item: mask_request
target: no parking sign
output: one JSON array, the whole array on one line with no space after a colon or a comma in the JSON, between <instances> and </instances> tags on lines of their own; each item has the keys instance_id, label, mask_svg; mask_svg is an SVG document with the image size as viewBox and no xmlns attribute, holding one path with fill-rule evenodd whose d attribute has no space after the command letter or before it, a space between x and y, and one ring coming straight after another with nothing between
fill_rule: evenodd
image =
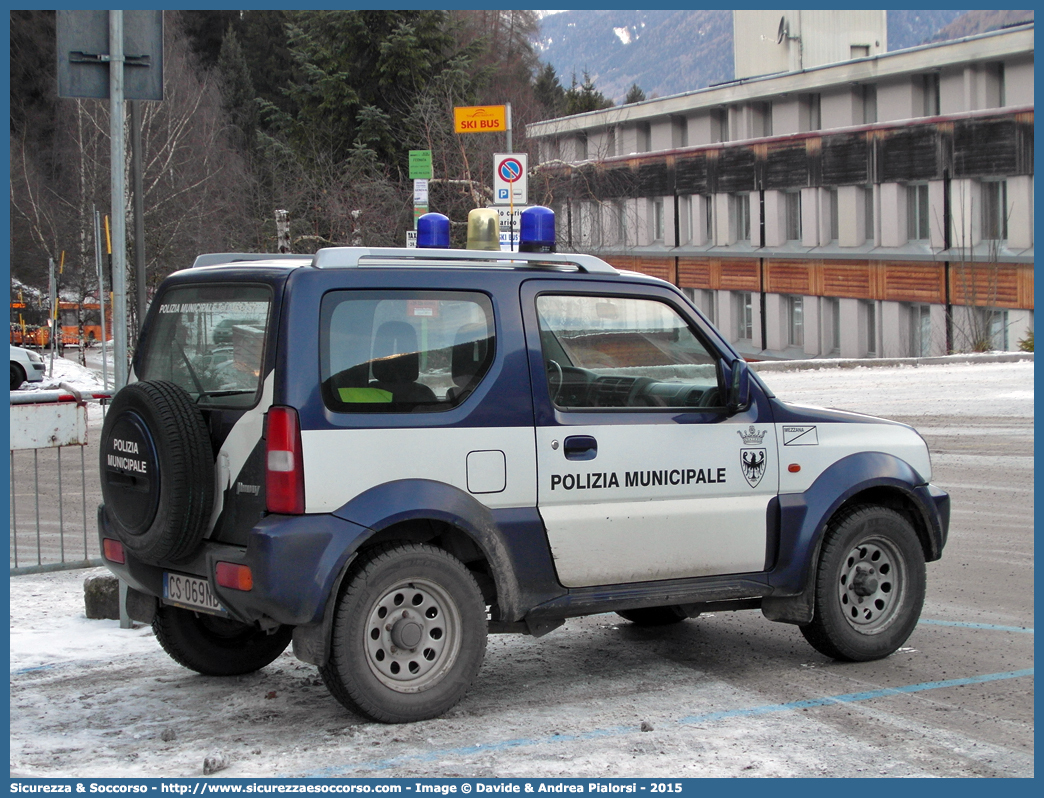
<instances>
[{"instance_id":1,"label":"no parking sign","mask_svg":"<svg viewBox=\"0 0 1044 798\"><path fill-rule=\"evenodd\" d=\"M502 153L494 155L494 204L526 204L528 200L528 183L527 179L528 165L528 155L524 153Z\"/></svg>"}]
</instances>

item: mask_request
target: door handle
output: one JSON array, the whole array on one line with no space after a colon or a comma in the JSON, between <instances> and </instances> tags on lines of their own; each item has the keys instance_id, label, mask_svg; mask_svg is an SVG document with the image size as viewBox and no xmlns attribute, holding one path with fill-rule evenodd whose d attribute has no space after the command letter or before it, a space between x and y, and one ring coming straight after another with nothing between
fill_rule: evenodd
<instances>
[{"instance_id":1,"label":"door handle","mask_svg":"<svg viewBox=\"0 0 1044 798\"><path fill-rule=\"evenodd\" d=\"M577 461L586 461L594 459L597 454L597 442L594 437L586 435L578 435L565 438L563 450L566 459Z\"/></svg>"}]
</instances>

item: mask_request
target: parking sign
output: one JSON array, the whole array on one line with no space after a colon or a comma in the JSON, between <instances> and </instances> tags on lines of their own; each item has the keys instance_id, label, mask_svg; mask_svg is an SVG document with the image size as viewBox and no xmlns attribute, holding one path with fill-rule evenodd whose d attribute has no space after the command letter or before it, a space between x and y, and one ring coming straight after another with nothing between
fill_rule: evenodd
<instances>
[{"instance_id":1,"label":"parking sign","mask_svg":"<svg viewBox=\"0 0 1044 798\"><path fill-rule=\"evenodd\" d=\"M502 153L494 155L494 202L499 205L518 204L525 205L528 200L527 174L528 170L528 156L524 153Z\"/></svg>"}]
</instances>

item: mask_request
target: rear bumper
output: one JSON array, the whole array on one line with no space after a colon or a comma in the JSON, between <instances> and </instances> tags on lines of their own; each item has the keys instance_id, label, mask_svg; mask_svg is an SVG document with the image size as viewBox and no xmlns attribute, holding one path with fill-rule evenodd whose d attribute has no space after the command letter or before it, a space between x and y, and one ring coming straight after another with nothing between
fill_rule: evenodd
<instances>
[{"instance_id":1,"label":"rear bumper","mask_svg":"<svg viewBox=\"0 0 1044 798\"><path fill-rule=\"evenodd\" d=\"M206 578L212 591L231 616L246 623L267 619L290 626L318 623L339 576L359 544L368 533L368 529L331 515L306 515L302 516L268 516L251 530L245 547L205 541L190 558L176 562L144 563L125 548L125 563L105 562L106 566L135 590L162 600L164 570ZM230 589L216 584L215 573L217 562L241 564L250 568L254 586L248 591ZM98 509L99 538L116 539L102 505Z\"/></svg>"}]
</instances>

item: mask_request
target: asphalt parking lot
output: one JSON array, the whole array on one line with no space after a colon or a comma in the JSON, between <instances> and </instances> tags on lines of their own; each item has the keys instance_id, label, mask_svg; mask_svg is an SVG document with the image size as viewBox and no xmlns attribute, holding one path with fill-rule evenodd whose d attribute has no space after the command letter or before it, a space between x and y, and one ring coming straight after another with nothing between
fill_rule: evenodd
<instances>
[{"instance_id":1,"label":"asphalt parking lot","mask_svg":"<svg viewBox=\"0 0 1044 798\"><path fill-rule=\"evenodd\" d=\"M119 630L114 622L69 621L82 606L82 572L12 578L11 776L201 776L204 757L218 751L229 765L216 776L407 777L600 777L827 776L1029 777L1034 768L1033 667L1033 395L1027 411L1013 415L951 415L933 410L893 416L916 424L932 449L935 483L952 493L953 511L949 541L942 560L928 565L928 594L921 622L904 648L881 662L842 665L814 652L793 626L770 623L757 611L707 615L664 630L639 629L612 614L576 619L542 639L492 636L481 675L464 701L445 718L404 726L380 726L350 715L326 693L314 670L287 653L258 674L230 679L205 678L182 669L164 655L146 628ZM90 643L62 656L15 658L15 628L39 622L41 597L58 595L52 626L66 624Z\"/></svg>"}]
</instances>

